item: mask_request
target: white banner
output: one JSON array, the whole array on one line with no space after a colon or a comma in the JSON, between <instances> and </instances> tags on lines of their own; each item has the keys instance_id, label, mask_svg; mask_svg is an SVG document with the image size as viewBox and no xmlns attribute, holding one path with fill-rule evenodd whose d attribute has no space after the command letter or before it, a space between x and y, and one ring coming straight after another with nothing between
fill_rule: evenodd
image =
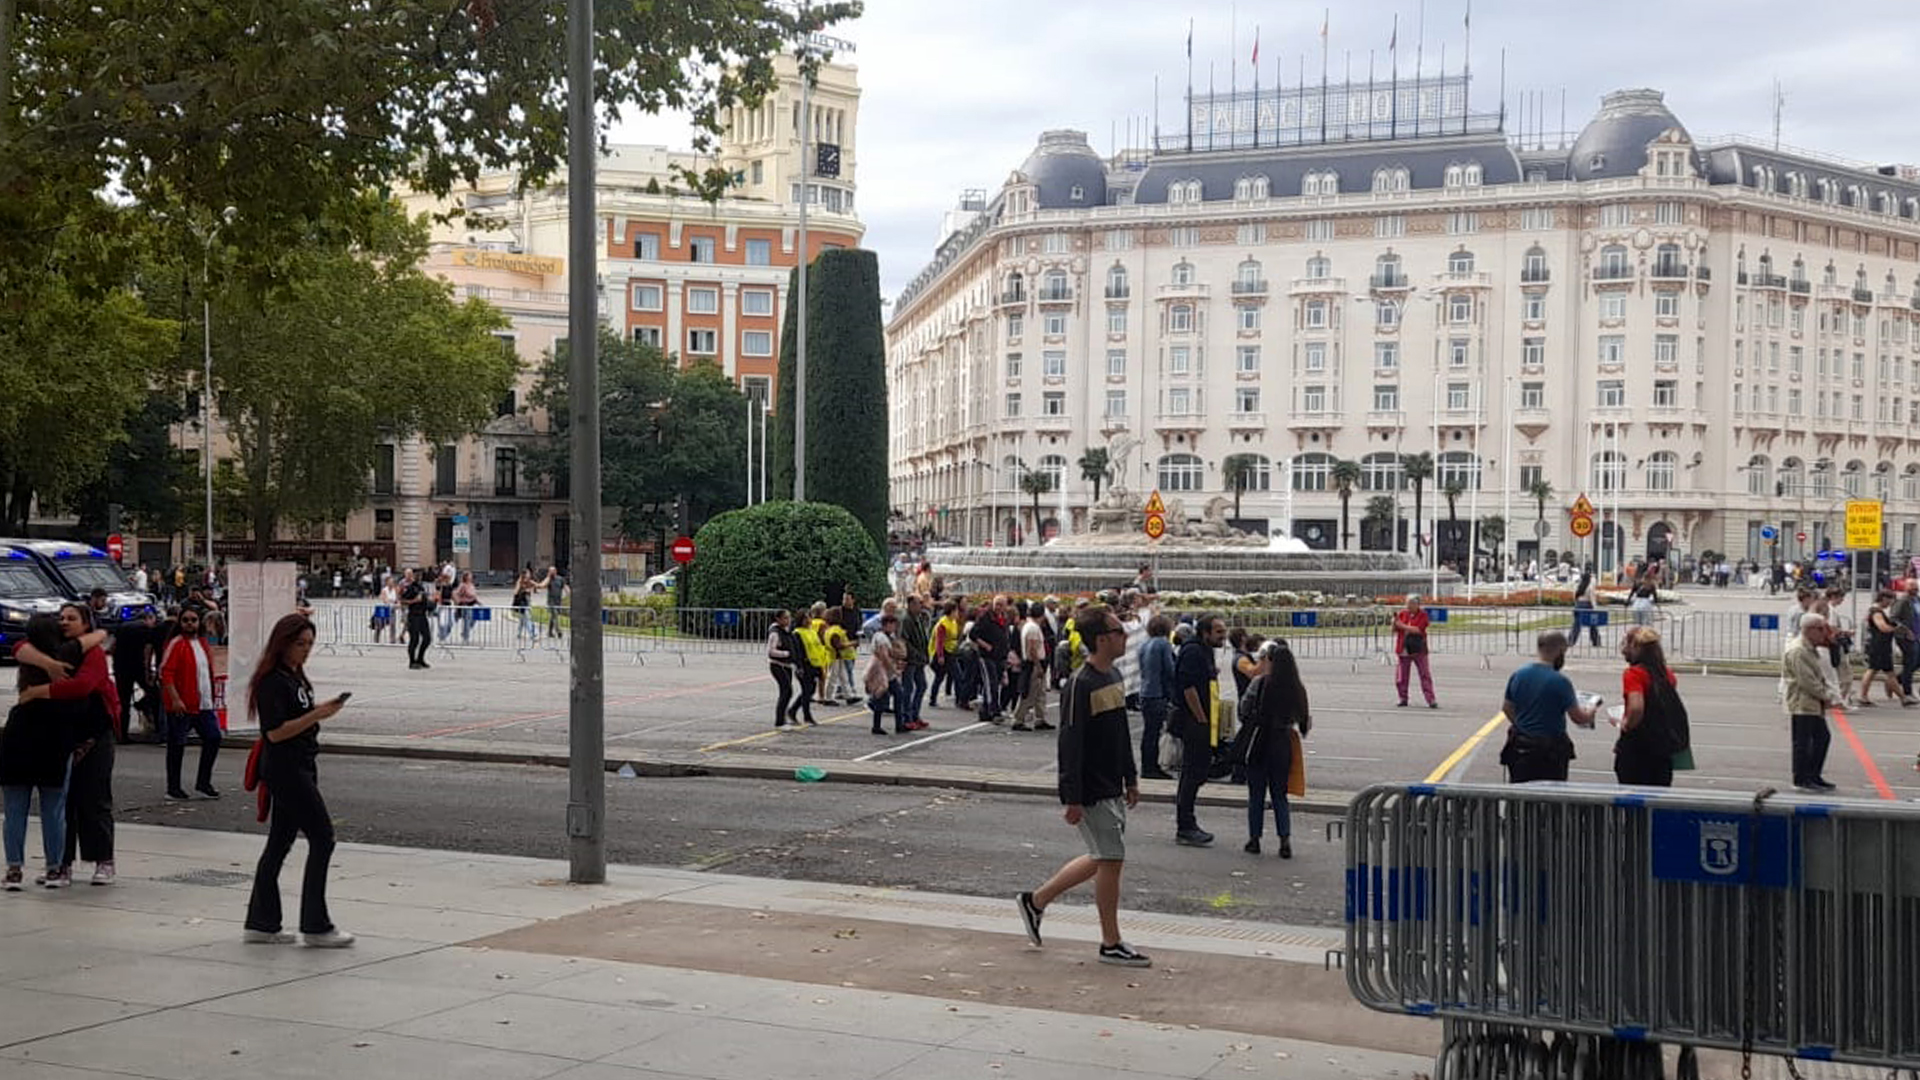
<instances>
[{"instance_id":1,"label":"white banner","mask_svg":"<svg viewBox=\"0 0 1920 1080\"><path fill-rule=\"evenodd\" d=\"M297 568L292 562L243 563L227 563L228 644L227 659L228 729L254 731L256 725L246 715L247 688L274 624L284 616L295 612Z\"/></svg>"}]
</instances>

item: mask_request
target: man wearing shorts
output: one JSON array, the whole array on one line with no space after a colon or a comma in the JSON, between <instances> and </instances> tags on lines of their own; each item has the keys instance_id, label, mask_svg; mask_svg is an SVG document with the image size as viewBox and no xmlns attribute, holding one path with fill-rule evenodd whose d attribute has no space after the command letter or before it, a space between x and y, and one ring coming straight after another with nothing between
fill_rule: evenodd
<instances>
[{"instance_id":1,"label":"man wearing shorts","mask_svg":"<svg viewBox=\"0 0 1920 1080\"><path fill-rule=\"evenodd\" d=\"M1015 897L1030 942L1041 946L1040 925L1045 909L1057 896L1092 879L1102 941L1098 956L1101 963L1133 967L1151 967L1151 960L1120 939L1118 909L1124 854L1124 833L1127 809L1137 805L1139 795L1125 700L1125 682L1114 665L1126 649L1126 630L1105 605L1094 605L1076 618L1076 628L1088 654L1085 663L1070 677L1063 692L1058 747L1059 794L1066 822L1077 827L1089 852L1066 863L1039 889Z\"/></svg>"}]
</instances>

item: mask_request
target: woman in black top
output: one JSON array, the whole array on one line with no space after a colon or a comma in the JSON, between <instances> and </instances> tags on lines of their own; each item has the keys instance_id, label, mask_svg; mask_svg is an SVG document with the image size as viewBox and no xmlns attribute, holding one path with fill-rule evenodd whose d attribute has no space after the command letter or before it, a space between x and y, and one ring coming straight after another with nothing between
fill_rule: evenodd
<instances>
[{"instance_id":1,"label":"woman in black top","mask_svg":"<svg viewBox=\"0 0 1920 1080\"><path fill-rule=\"evenodd\" d=\"M64 863L66 786L72 758L83 722L78 703L41 699L16 703L0 733L0 789L5 795L5 890L18 891L24 887L23 869L28 814L35 788L39 790L42 840L47 872L39 881L57 888L67 883L60 871ZM82 656L77 642L63 641L58 617L40 613L29 620L25 632L26 640L45 657L76 667ZM48 684L52 677L40 667L22 663L17 676L19 689Z\"/></svg>"},{"instance_id":2,"label":"woman in black top","mask_svg":"<svg viewBox=\"0 0 1920 1080\"><path fill-rule=\"evenodd\" d=\"M337 929L329 918L324 890L335 839L330 816L317 785L318 724L338 713L347 699L347 694L317 705L303 667L314 643L315 625L303 615L286 615L275 624L248 691L248 715L257 717L263 740L258 772L271 797L271 822L267 845L258 864L245 924L244 940L252 944L289 944L294 935L283 932L278 876L297 834L306 835L308 847L301 898L300 936L308 947L343 947L353 944L353 935Z\"/></svg>"},{"instance_id":3,"label":"woman in black top","mask_svg":"<svg viewBox=\"0 0 1920 1080\"><path fill-rule=\"evenodd\" d=\"M1288 787L1293 755L1292 731L1297 728L1303 736L1311 727L1308 697L1294 656L1284 642L1277 639L1264 645L1258 655L1268 669L1254 680L1241 704L1240 717L1252 740L1244 767L1248 788L1249 839L1242 850L1258 855L1267 801L1272 801L1280 858L1291 859Z\"/></svg>"}]
</instances>

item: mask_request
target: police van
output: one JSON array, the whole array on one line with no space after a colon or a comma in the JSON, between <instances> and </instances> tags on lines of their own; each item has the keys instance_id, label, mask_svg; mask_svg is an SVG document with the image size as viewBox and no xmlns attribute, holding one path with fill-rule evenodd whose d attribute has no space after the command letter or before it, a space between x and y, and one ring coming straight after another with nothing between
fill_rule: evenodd
<instances>
[{"instance_id":1,"label":"police van","mask_svg":"<svg viewBox=\"0 0 1920 1080\"><path fill-rule=\"evenodd\" d=\"M86 544L54 540L0 539L0 563L13 564L25 559L37 567L56 587L57 600L87 603L96 587L107 593L106 607L95 612L95 623L99 628L111 630L123 623L135 620L150 612L157 612L157 602L151 594L134 589L123 571L100 549Z\"/></svg>"},{"instance_id":2,"label":"police van","mask_svg":"<svg viewBox=\"0 0 1920 1080\"><path fill-rule=\"evenodd\" d=\"M61 589L29 554L0 546L0 659L10 659L15 645L23 639L27 622L35 614L56 612L66 598Z\"/></svg>"}]
</instances>

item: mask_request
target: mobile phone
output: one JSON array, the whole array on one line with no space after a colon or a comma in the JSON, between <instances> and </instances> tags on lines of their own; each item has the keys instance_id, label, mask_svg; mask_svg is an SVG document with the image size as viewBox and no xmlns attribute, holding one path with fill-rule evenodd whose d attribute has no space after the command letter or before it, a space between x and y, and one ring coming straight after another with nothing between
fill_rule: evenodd
<instances>
[{"instance_id":1,"label":"mobile phone","mask_svg":"<svg viewBox=\"0 0 1920 1080\"><path fill-rule=\"evenodd\" d=\"M353 695L351 691L349 691L340 693L335 700L340 704L345 704Z\"/></svg>"}]
</instances>

